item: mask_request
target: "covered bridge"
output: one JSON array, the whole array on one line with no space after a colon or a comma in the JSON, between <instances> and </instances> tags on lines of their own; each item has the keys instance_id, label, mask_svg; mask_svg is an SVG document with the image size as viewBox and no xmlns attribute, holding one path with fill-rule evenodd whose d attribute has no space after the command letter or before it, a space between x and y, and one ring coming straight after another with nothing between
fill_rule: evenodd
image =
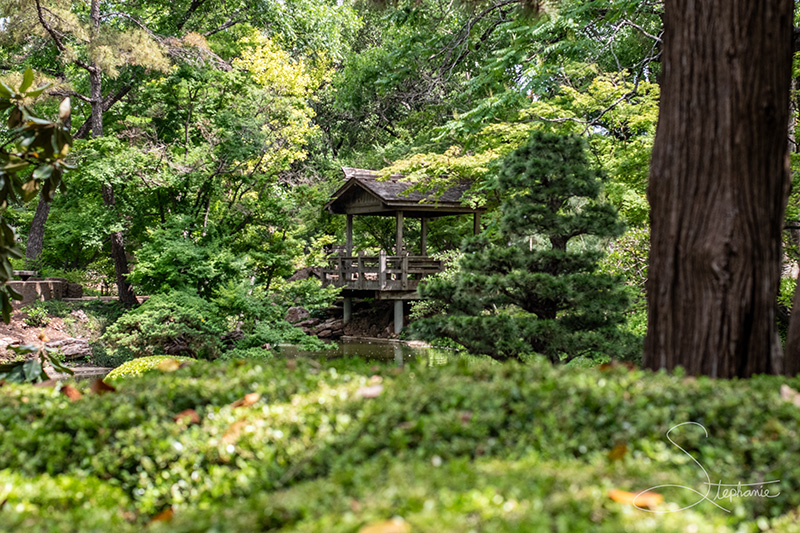
<instances>
[{"instance_id":1,"label":"covered bridge","mask_svg":"<svg viewBox=\"0 0 800 533\"><path fill-rule=\"evenodd\" d=\"M394 300L394 331L399 334L403 326L403 301L418 299L417 287L424 277L444 270L442 262L427 256L427 238L428 220L437 217L468 214L473 214L473 231L477 234L480 230L480 217L483 210L462 205L462 198L469 187L467 183L455 185L445 190L426 193L410 190L414 184L402 180L403 176L395 175L382 181L377 174L370 170L343 167L346 181L332 196L325 207L333 214L346 214L346 243L342 252L329 258L329 264L323 273L323 284L341 287L344 300L344 323L350 320L353 297ZM395 217L396 223L395 250L381 250L378 256L353 255L353 217L358 215ZM421 222L420 255L409 255L403 235L404 218L419 218Z\"/></svg>"}]
</instances>

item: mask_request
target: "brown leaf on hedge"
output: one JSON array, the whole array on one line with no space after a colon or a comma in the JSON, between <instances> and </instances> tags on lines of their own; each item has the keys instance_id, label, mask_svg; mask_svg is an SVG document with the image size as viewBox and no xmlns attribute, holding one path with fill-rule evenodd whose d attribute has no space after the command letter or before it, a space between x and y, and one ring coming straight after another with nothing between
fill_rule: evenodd
<instances>
[{"instance_id":1,"label":"brown leaf on hedge","mask_svg":"<svg viewBox=\"0 0 800 533\"><path fill-rule=\"evenodd\" d=\"M158 365L157 368L164 372L174 372L180 368L180 362L171 358L162 360Z\"/></svg>"},{"instance_id":2,"label":"brown leaf on hedge","mask_svg":"<svg viewBox=\"0 0 800 533\"><path fill-rule=\"evenodd\" d=\"M783 384L785 385L781 385L780 390L781 398L786 401L793 403L795 406L800 407L800 393L799 393L787 385Z\"/></svg>"},{"instance_id":3,"label":"brown leaf on hedge","mask_svg":"<svg viewBox=\"0 0 800 533\"><path fill-rule=\"evenodd\" d=\"M75 401L82 399L82 394L74 387L70 385L64 385L61 389L61 393L68 397L70 400Z\"/></svg>"},{"instance_id":4,"label":"brown leaf on hedge","mask_svg":"<svg viewBox=\"0 0 800 533\"><path fill-rule=\"evenodd\" d=\"M657 493L647 491L639 493L633 493L615 489L609 490L609 497L616 502L623 504L635 505L639 507L646 507L651 508L656 506L663 502L663 496Z\"/></svg>"},{"instance_id":5,"label":"brown leaf on hedge","mask_svg":"<svg viewBox=\"0 0 800 533\"><path fill-rule=\"evenodd\" d=\"M609 451L607 455L609 460L613 462L616 461L622 460L626 454L628 449L626 443L621 443L616 445L613 449Z\"/></svg>"},{"instance_id":6,"label":"brown leaf on hedge","mask_svg":"<svg viewBox=\"0 0 800 533\"><path fill-rule=\"evenodd\" d=\"M259 393L254 392L246 394L243 398L232 403L231 406L234 408L243 407L247 407L252 405L256 403L261 397Z\"/></svg>"},{"instance_id":7,"label":"brown leaf on hedge","mask_svg":"<svg viewBox=\"0 0 800 533\"><path fill-rule=\"evenodd\" d=\"M363 398L375 398L379 396L383 391L383 385L379 384L363 387L357 391L358 395Z\"/></svg>"},{"instance_id":8,"label":"brown leaf on hedge","mask_svg":"<svg viewBox=\"0 0 800 533\"><path fill-rule=\"evenodd\" d=\"M226 430L222 437L222 441L227 444L232 444L236 442L240 436L247 424L246 420L240 419L229 426Z\"/></svg>"},{"instance_id":9,"label":"brown leaf on hedge","mask_svg":"<svg viewBox=\"0 0 800 533\"><path fill-rule=\"evenodd\" d=\"M359 529L358 533L411 533L411 526L401 518L395 518L393 519L382 522L366 525Z\"/></svg>"},{"instance_id":10,"label":"brown leaf on hedge","mask_svg":"<svg viewBox=\"0 0 800 533\"><path fill-rule=\"evenodd\" d=\"M101 379L97 379L92 382L90 389L92 393L100 395L104 394L108 392L115 392L116 388L106 383Z\"/></svg>"},{"instance_id":11,"label":"brown leaf on hedge","mask_svg":"<svg viewBox=\"0 0 800 533\"><path fill-rule=\"evenodd\" d=\"M200 423L200 417L198 413L193 409L186 409L173 417L174 422L178 422L183 421L188 425Z\"/></svg>"},{"instance_id":12,"label":"brown leaf on hedge","mask_svg":"<svg viewBox=\"0 0 800 533\"><path fill-rule=\"evenodd\" d=\"M174 516L174 510L170 507L161 512L151 519L150 523L161 522L167 523L171 522Z\"/></svg>"}]
</instances>

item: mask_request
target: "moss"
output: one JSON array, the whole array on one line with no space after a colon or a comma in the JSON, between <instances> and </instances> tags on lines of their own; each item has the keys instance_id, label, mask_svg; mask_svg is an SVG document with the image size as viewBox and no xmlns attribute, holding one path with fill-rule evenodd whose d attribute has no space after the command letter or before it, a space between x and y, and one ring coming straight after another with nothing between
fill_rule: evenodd
<instances>
[{"instance_id":1,"label":"moss","mask_svg":"<svg viewBox=\"0 0 800 533\"><path fill-rule=\"evenodd\" d=\"M167 356L157 355L138 358L124 363L113 370L108 374L104 380L109 382L132 377L140 376L149 371L157 369L162 362L169 359L181 361L195 361L192 358L179 356Z\"/></svg>"}]
</instances>

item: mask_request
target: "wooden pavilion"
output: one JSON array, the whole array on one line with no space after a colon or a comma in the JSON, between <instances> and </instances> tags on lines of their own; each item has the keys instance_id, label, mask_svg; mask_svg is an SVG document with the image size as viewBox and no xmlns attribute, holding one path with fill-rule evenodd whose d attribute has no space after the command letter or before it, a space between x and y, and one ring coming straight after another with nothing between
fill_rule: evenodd
<instances>
[{"instance_id":1,"label":"wooden pavilion","mask_svg":"<svg viewBox=\"0 0 800 533\"><path fill-rule=\"evenodd\" d=\"M442 192L436 191L425 193L410 190L414 183L402 181L403 175L394 175L386 180L378 180L379 176L371 170L343 167L346 181L332 196L326 206L330 213L346 215L346 244L340 254L329 257L329 266L323 271L323 285L341 286L344 299L344 324L350 321L352 310L352 299L358 297L394 301L394 331L399 334L403 326L403 301L419 299L417 288L424 277L443 271L442 261L427 256L427 240L428 220L437 217L468 214L473 214L473 231L477 234L480 230L480 217L483 210L463 206L461 201L470 184L458 184ZM353 255L353 215L394 217L396 221L396 238L394 251L381 250L378 256ZM410 255L403 240L404 218L420 218L421 224L420 255Z\"/></svg>"}]
</instances>

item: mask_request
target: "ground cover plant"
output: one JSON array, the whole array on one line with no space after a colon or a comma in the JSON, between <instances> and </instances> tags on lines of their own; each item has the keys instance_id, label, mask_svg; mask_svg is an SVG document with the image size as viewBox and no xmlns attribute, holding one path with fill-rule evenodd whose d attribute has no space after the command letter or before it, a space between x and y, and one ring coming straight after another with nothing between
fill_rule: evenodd
<instances>
[{"instance_id":1,"label":"ground cover plant","mask_svg":"<svg viewBox=\"0 0 800 533\"><path fill-rule=\"evenodd\" d=\"M645 372L618 365L585 369L555 367L540 361L525 365L474 360L437 367L410 365L403 368L343 359L323 363L307 360L166 365L162 371L115 381L116 391L93 395L89 385L66 390L7 384L0 388L0 496L4 501L0 529L38 531L90 530L149 531L352 531L393 520L412 531L760 531L774 523L777 531L790 531L790 513L800 505L800 467L785 459L800 454L798 393L800 378L757 377L745 383ZM698 428L679 428L671 437L706 467L714 482L761 482L780 479L771 498L745 497L717 501L729 514L706 502L684 512L656 515L633 508L628 494L666 483L701 489L706 480L695 463L665 438L666 431L685 420L703 424L708 436ZM690 490L661 488L653 510L678 509L699 499Z\"/></svg>"}]
</instances>

